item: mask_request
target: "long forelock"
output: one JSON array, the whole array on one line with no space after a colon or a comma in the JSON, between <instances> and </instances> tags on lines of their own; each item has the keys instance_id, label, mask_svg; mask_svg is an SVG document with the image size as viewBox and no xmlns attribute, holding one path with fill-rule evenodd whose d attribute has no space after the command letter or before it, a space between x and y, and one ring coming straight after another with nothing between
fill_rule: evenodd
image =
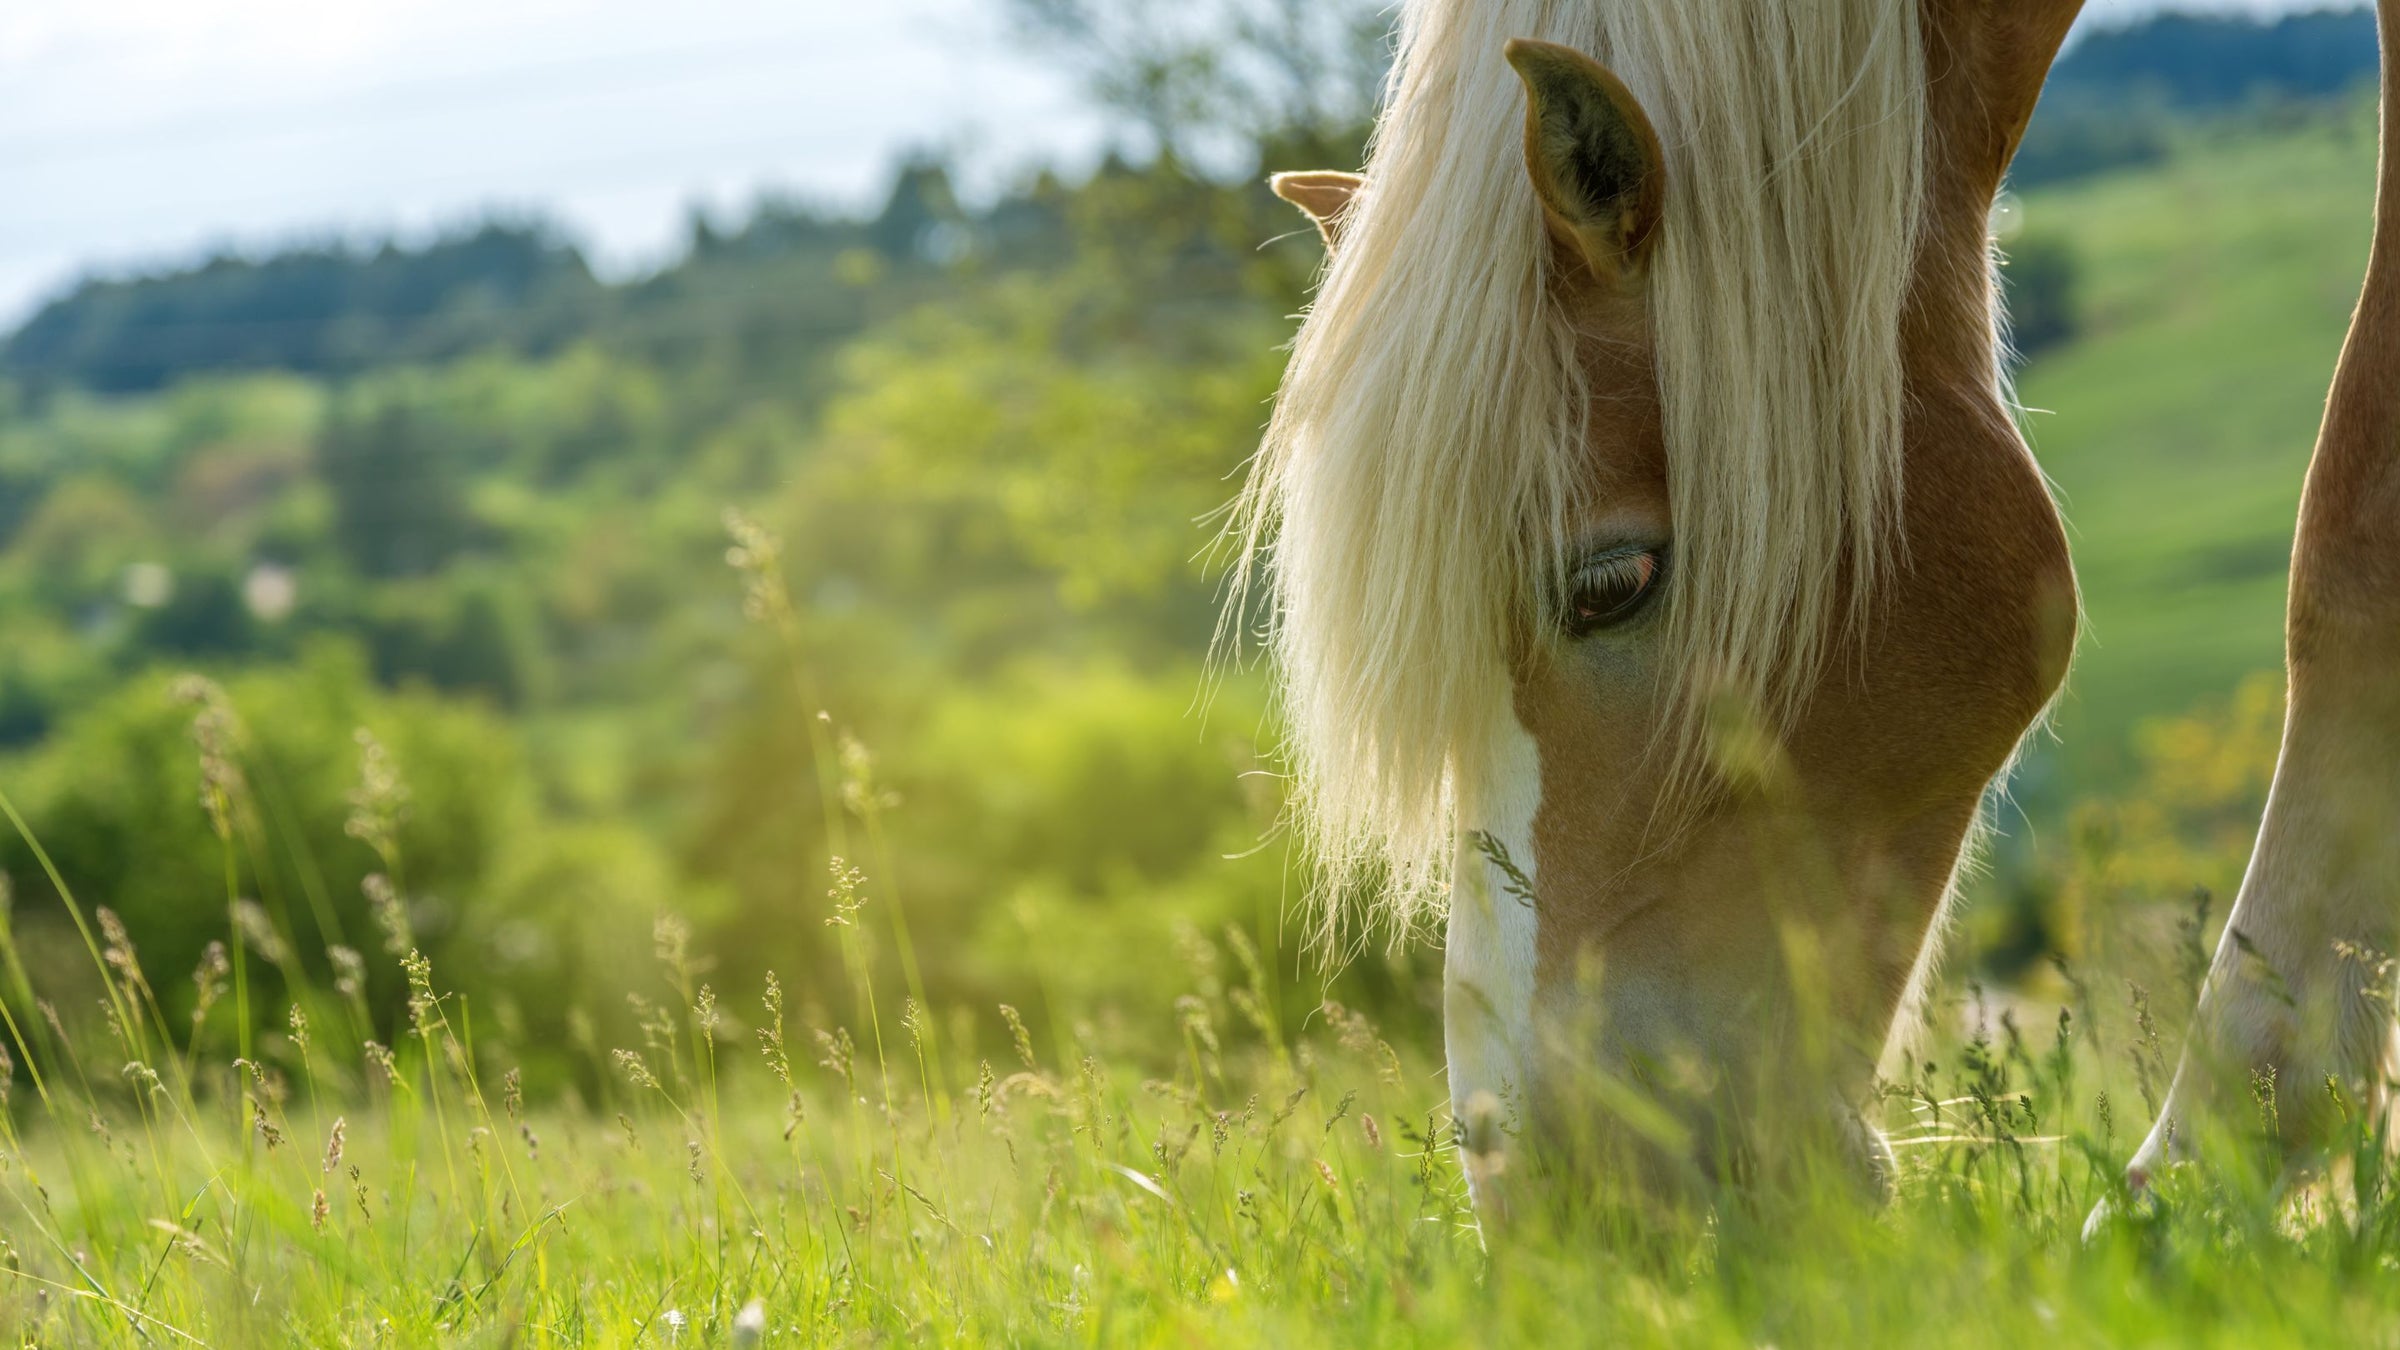
<instances>
[{"instance_id":1,"label":"long forelock","mask_svg":"<svg viewBox=\"0 0 2400 1350\"><path fill-rule=\"evenodd\" d=\"M1234 519L1243 550L1233 594L1266 591L1297 820L1334 901L1371 889L1397 932L1438 911L1472 774L1509 710L1507 655L1563 565L1587 398L1573 332L1549 282L1550 246L1520 156L1523 95L1500 50L1509 37L1539 37L1593 53L1627 82L1661 131L1669 195L1648 284L1677 551L1667 667L1680 673L1683 733L1730 688L1776 720L1812 685L1835 626L1890 567L1900 487L1900 320L1920 212L1925 144L1924 73L1914 0L1830 0L1786 7L1745 0L1421 0L1406 9L1390 98L1338 250L1295 344L1272 421Z\"/></svg>"}]
</instances>

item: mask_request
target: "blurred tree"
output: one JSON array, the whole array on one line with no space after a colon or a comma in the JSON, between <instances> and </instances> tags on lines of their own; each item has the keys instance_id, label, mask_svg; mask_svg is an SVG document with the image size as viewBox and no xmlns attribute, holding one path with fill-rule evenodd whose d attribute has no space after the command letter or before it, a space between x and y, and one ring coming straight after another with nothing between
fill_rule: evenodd
<instances>
[{"instance_id":1,"label":"blurred tree","mask_svg":"<svg viewBox=\"0 0 2400 1350\"><path fill-rule=\"evenodd\" d=\"M175 577L172 593L160 604L141 610L132 632L133 646L140 651L182 658L235 656L255 646L258 628L245 602L240 578L222 565L185 570Z\"/></svg>"},{"instance_id":2,"label":"blurred tree","mask_svg":"<svg viewBox=\"0 0 2400 1350\"><path fill-rule=\"evenodd\" d=\"M1076 68L1096 104L1126 118L1171 162L1190 164L1229 160L1239 172L1269 143L1301 151L1353 146L1372 115L1391 58L1392 18L1389 5L1362 0L1008 0L1021 39Z\"/></svg>"},{"instance_id":3,"label":"blurred tree","mask_svg":"<svg viewBox=\"0 0 2400 1350\"><path fill-rule=\"evenodd\" d=\"M19 612L8 623L9 641L0 652L0 749L34 744L54 728L57 717L74 703L76 693L87 690L102 677L106 662L68 627L42 612Z\"/></svg>"},{"instance_id":4,"label":"blurred tree","mask_svg":"<svg viewBox=\"0 0 2400 1350\"><path fill-rule=\"evenodd\" d=\"M148 277L87 279L37 312L0 347L0 360L23 377L119 392L157 389L187 371L271 368L327 373L351 372L398 354L427 358L457 355L494 342L536 349L555 345L561 332L586 322L600 289L580 253L547 223L489 219L420 247L331 245L285 250L261 260L226 253L193 268Z\"/></svg>"},{"instance_id":5,"label":"blurred tree","mask_svg":"<svg viewBox=\"0 0 2400 1350\"><path fill-rule=\"evenodd\" d=\"M442 690L480 695L505 709L522 705L537 685L539 628L529 606L500 577L471 566L445 576L378 588L370 597L365 612L349 616L350 625L362 630L375 674L383 683L401 686L420 680Z\"/></svg>"},{"instance_id":6,"label":"blurred tree","mask_svg":"<svg viewBox=\"0 0 2400 1350\"><path fill-rule=\"evenodd\" d=\"M2073 337L2079 329L2078 293L2080 266L2072 245L2062 236L2030 230L2005 246L2005 264L2001 272L2011 345L2020 357L2030 358Z\"/></svg>"},{"instance_id":7,"label":"blurred tree","mask_svg":"<svg viewBox=\"0 0 2400 1350\"><path fill-rule=\"evenodd\" d=\"M10 788L21 810L40 823L40 841L85 901L116 909L136 935L153 983L171 1010L191 997L187 975L209 940L226 936L226 875L220 843L201 804L202 761L226 755L238 771L233 802L238 894L261 902L289 956L323 973L328 944L339 943L368 955L379 1016L396 1019L403 985L361 888L362 878L386 865L348 830L362 758L353 730L371 727L407 787L395 852L416 941L439 961L456 957L464 973L489 966L474 941L495 921L479 904L501 857L537 829L514 735L506 725L471 708L374 690L354 652L321 644L299 666L253 670L205 696L231 710L217 743L196 742L193 682L159 672L127 683L78 709L37 753L14 766ZM0 835L0 868L20 883L27 922L57 925L65 921L23 839ZM262 1024L274 1017L277 1004L263 997L253 1005Z\"/></svg>"},{"instance_id":8,"label":"blurred tree","mask_svg":"<svg viewBox=\"0 0 2400 1350\"><path fill-rule=\"evenodd\" d=\"M387 396L370 409L340 407L330 414L317 444L316 471L332 491L336 514L335 542L360 572L371 577L409 576L434 570L466 541L468 525L462 467L426 417L398 396Z\"/></svg>"},{"instance_id":9,"label":"blurred tree","mask_svg":"<svg viewBox=\"0 0 2400 1350\"><path fill-rule=\"evenodd\" d=\"M158 532L145 503L112 476L86 472L64 480L43 497L14 538L7 556L54 608L72 609L110 594L117 585L122 568L151 546Z\"/></svg>"},{"instance_id":10,"label":"blurred tree","mask_svg":"<svg viewBox=\"0 0 2400 1350\"><path fill-rule=\"evenodd\" d=\"M870 240L887 258L936 262L949 261L963 245L959 240L966 218L957 200L947 165L939 159L919 156L902 162L881 214L867 227Z\"/></svg>"},{"instance_id":11,"label":"blurred tree","mask_svg":"<svg viewBox=\"0 0 2400 1350\"><path fill-rule=\"evenodd\" d=\"M2160 13L2133 24L2093 31L2062 56L2050 79L2053 89L2116 96L2155 94L2185 108L2232 107L2264 95L2289 98L2321 98L2342 93L2376 77L2378 62L2374 17L2365 5L2331 7L2269 19L2247 14Z\"/></svg>"},{"instance_id":12,"label":"blurred tree","mask_svg":"<svg viewBox=\"0 0 2400 1350\"><path fill-rule=\"evenodd\" d=\"M2227 114L2265 104L2301 108L2325 105L2373 80L2378 66L2374 18L2363 5L2267 18L2244 14L2160 13L2130 24L2098 29L2075 43L2058 61L2011 171L2013 183L2032 186L2165 159L2178 135L2187 132L2197 114Z\"/></svg>"},{"instance_id":13,"label":"blurred tree","mask_svg":"<svg viewBox=\"0 0 2400 1350\"><path fill-rule=\"evenodd\" d=\"M825 417L825 450L802 483L806 564L839 569L880 603L944 618L943 631L956 639L997 621L1010 648L1032 645L1036 624L1057 614L1106 615L1121 650L1199 650L1214 625L1214 592L1196 558L1209 542L1202 520L1228 496L1227 477L1249 453L1279 369L1272 324L1256 320L1222 335L1226 353L1157 352L1140 343L1094 343L1075 291L1016 279L952 309L923 311L854 346ZM990 609L1002 585L1023 588L1024 611Z\"/></svg>"},{"instance_id":14,"label":"blurred tree","mask_svg":"<svg viewBox=\"0 0 2400 1350\"><path fill-rule=\"evenodd\" d=\"M2011 184L2027 188L2165 160L2172 148L2179 116L2153 96L2112 88L2103 91L2053 86L2043 99L2038 113L2028 128L2010 171Z\"/></svg>"}]
</instances>

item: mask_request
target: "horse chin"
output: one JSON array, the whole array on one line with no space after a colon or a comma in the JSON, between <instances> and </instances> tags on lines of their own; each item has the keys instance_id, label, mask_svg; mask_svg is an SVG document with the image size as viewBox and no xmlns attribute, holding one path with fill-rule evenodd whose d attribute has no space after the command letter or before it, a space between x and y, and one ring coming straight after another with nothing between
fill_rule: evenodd
<instances>
[{"instance_id":1,"label":"horse chin","mask_svg":"<svg viewBox=\"0 0 2400 1350\"><path fill-rule=\"evenodd\" d=\"M1893 1199L1898 1162L1888 1140L1856 1108L1830 1100L1805 1123L1786 1115L1778 1133L1761 1133L1752 1121L1731 1117L1695 1117L1670 1126L1655 1117L1641 1127L1598 1113L1563 1123L1544 1110L1526 1131L1503 1137L1461 1124L1460 1153L1475 1208L1487 1236L1553 1227L1590 1232L1594 1215L1631 1215L1648 1231L1669 1232L1731 1207L1754 1214L1832 1206L1880 1209Z\"/></svg>"},{"instance_id":2,"label":"horse chin","mask_svg":"<svg viewBox=\"0 0 2400 1350\"><path fill-rule=\"evenodd\" d=\"M1847 1166L1847 1175L1859 1184L1862 1196L1877 1206L1888 1204L1895 1196L1898 1178L1898 1159L1887 1136L1864 1118L1856 1108L1844 1103L1836 1122L1840 1128L1840 1158Z\"/></svg>"},{"instance_id":3,"label":"horse chin","mask_svg":"<svg viewBox=\"0 0 2400 1350\"><path fill-rule=\"evenodd\" d=\"M1612 1195L1638 1207L1687 1210L1788 1199L1883 1204L1893 1193L1898 1168L1891 1144L1863 1113L1864 1076L1849 1056L1811 1055L1801 1045L1830 1039L1774 1033L1772 1016L1670 1021L1620 983L1618 999L1546 1000L1521 1112L1502 1114L1493 1102L1461 1118L1460 1140L1480 1209L1488 1194L1556 1188L1584 1199Z\"/></svg>"}]
</instances>

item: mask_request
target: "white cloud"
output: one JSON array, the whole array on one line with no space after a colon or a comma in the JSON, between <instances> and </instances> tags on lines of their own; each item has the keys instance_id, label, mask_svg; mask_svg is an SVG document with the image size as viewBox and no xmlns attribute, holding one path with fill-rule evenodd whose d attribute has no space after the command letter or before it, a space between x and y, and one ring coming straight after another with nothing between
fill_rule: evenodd
<instances>
[{"instance_id":1,"label":"white cloud","mask_svg":"<svg viewBox=\"0 0 2400 1350\"><path fill-rule=\"evenodd\" d=\"M771 184L857 204L872 199L895 151L912 144L966 142L983 162L1011 163L1089 147L1097 133L1060 80L1018 59L1000 39L989 0L901 0L838 7L825 0L690 0L672 7L645 0L78 0L0 6L0 180L10 183L10 210L0 214L0 326L82 269L185 255L212 241L272 242L300 231L415 229L501 204L555 209L620 267L668 251L693 200L729 207Z\"/></svg>"}]
</instances>

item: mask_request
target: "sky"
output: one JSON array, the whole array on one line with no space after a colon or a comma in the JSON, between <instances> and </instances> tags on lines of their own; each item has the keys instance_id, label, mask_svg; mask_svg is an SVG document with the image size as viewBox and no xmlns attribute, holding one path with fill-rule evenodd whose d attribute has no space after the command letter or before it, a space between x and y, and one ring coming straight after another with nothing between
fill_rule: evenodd
<instances>
[{"instance_id":1,"label":"sky","mask_svg":"<svg viewBox=\"0 0 2400 1350\"><path fill-rule=\"evenodd\" d=\"M425 232L496 207L540 210L566 224L606 273L627 274L671 259L694 205L732 218L764 188L864 210L875 201L894 156L916 147L951 147L991 185L1039 161L1088 162L1107 134L1068 81L1007 42L997 0L289 0L19 0L0 7L0 332L88 271L120 272L183 262L219 246L257 250L297 238ZM2159 6L2160 0L2091 0L2092 18L2119 18ZM2184 7L2278 10L2303 0L2177 0Z\"/></svg>"}]
</instances>

